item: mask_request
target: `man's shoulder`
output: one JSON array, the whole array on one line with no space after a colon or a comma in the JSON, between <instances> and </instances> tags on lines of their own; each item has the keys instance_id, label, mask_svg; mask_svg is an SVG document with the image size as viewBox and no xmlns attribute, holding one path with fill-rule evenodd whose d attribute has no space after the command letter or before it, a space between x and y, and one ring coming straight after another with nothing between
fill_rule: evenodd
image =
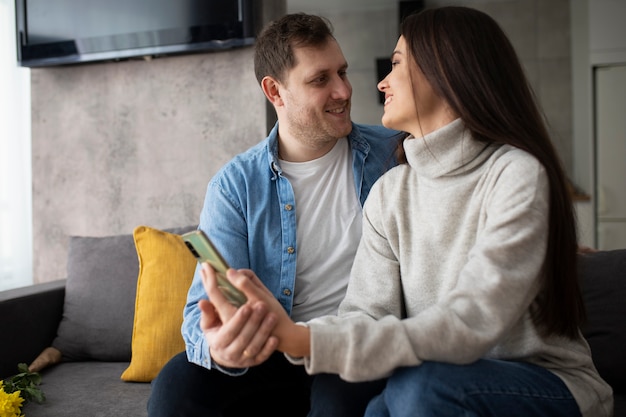
<instances>
[{"instance_id":1,"label":"man's shoulder","mask_svg":"<svg viewBox=\"0 0 626 417\"><path fill-rule=\"evenodd\" d=\"M220 171L245 170L253 170L257 169L261 166L266 166L269 162L268 140L266 139L262 141L244 151L236 155L222 167Z\"/></svg>"},{"instance_id":2,"label":"man's shoulder","mask_svg":"<svg viewBox=\"0 0 626 417\"><path fill-rule=\"evenodd\" d=\"M229 161L221 167L213 177L211 182L219 182L217 183L246 181L250 178L258 178L261 174L270 170L270 160L268 146L268 140L266 139L255 145L243 152L235 156Z\"/></svg>"},{"instance_id":3,"label":"man's shoulder","mask_svg":"<svg viewBox=\"0 0 626 417\"><path fill-rule=\"evenodd\" d=\"M394 153L398 145L407 134L400 131L388 129L381 125L373 125L353 123L353 129L350 136L352 146L356 149L361 149L366 152L382 154Z\"/></svg>"},{"instance_id":4,"label":"man's shoulder","mask_svg":"<svg viewBox=\"0 0 626 417\"><path fill-rule=\"evenodd\" d=\"M396 138L400 138L406 135L405 133L400 131L389 129L381 125L373 125L369 124L353 123L353 133L357 136L359 136L368 141L377 141Z\"/></svg>"}]
</instances>

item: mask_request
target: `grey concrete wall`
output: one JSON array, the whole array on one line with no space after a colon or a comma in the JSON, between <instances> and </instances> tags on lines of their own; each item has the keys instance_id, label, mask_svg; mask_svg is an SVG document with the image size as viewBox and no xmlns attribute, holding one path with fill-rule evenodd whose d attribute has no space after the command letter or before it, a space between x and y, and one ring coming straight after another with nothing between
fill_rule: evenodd
<instances>
[{"instance_id":1,"label":"grey concrete wall","mask_svg":"<svg viewBox=\"0 0 626 417\"><path fill-rule=\"evenodd\" d=\"M160 58L149 61L140 60L32 70L33 229L35 283L65 278L68 236L101 236L132 232L134 227L143 224L161 228L197 224L208 180L229 158L265 138L265 98L253 75L252 47L214 53Z\"/></svg>"},{"instance_id":2,"label":"grey concrete wall","mask_svg":"<svg viewBox=\"0 0 626 417\"><path fill-rule=\"evenodd\" d=\"M207 184L211 176L232 157L264 139L266 135L267 103L253 73L253 47L218 52L62 67L32 69L31 74L33 202L33 271L35 283L66 278L68 238L72 236L102 236L131 233L136 226L143 225L164 228L197 224ZM258 27L286 12L286 0L264 0L255 21Z\"/></svg>"}]
</instances>

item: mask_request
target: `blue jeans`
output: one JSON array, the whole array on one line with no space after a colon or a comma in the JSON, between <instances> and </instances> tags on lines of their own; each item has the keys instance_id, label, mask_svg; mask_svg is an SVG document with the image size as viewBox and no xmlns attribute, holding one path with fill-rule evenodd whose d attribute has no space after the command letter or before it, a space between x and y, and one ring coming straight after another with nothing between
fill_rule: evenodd
<instances>
[{"instance_id":1,"label":"blue jeans","mask_svg":"<svg viewBox=\"0 0 626 417\"><path fill-rule=\"evenodd\" d=\"M458 365L436 362L426 362L416 367L401 368L395 371L388 380L384 391L369 403L365 416L370 417L436 416L441 417L503 417L575 417L581 415L577 403L561 379L542 367L522 362L491 360L480 360L470 365Z\"/></svg>"},{"instance_id":2,"label":"blue jeans","mask_svg":"<svg viewBox=\"0 0 626 417\"><path fill-rule=\"evenodd\" d=\"M282 353L275 353L263 364L250 368L245 374L238 376L229 376L217 370L208 370L188 361L184 351L171 359L163 368L152 384L152 389L147 408L149 417L180 417L243 416L328 417L334 416L347 417L362 417L369 400L382 391L385 385L383 380L364 383L347 383L335 375L323 374L312 376L307 375L303 367L289 363Z\"/></svg>"}]
</instances>

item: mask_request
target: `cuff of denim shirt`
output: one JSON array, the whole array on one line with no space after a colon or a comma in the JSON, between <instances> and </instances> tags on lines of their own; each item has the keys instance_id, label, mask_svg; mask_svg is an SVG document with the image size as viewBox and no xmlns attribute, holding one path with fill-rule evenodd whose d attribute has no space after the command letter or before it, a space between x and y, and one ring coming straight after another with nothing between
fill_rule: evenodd
<instances>
[{"instance_id":1,"label":"cuff of denim shirt","mask_svg":"<svg viewBox=\"0 0 626 417\"><path fill-rule=\"evenodd\" d=\"M200 341L194 346L187 345L187 356L189 361L195 364L210 370L214 369L231 376L239 376L245 374L249 368L231 368L219 365L218 363L213 360L210 354L210 347L203 336Z\"/></svg>"},{"instance_id":2,"label":"cuff of denim shirt","mask_svg":"<svg viewBox=\"0 0 626 417\"><path fill-rule=\"evenodd\" d=\"M212 362L207 343L202 336L199 341L195 344L189 343L186 344L186 352L189 363L190 362L207 369L212 369Z\"/></svg>"}]
</instances>

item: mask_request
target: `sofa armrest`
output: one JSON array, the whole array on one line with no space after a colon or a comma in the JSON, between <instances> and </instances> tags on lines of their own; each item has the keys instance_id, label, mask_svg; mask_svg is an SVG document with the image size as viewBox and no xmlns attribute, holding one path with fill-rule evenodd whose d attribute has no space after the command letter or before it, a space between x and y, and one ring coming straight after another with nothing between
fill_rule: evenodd
<instances>
[{"instance_id":1,"label":"sofa armrest","mask_svg":"<svg viewBox=\"0 0 626 417\"><path fill-rule=\"evenodd\" d=\"M62 317L65 291L65 279L16 289L0 292L0 333L3 341L0 345L0 378L5 378L17 373L17 363L31 363L46 347L50 346L56 334L59 323Z\"/></svg>"}]
</instances>

